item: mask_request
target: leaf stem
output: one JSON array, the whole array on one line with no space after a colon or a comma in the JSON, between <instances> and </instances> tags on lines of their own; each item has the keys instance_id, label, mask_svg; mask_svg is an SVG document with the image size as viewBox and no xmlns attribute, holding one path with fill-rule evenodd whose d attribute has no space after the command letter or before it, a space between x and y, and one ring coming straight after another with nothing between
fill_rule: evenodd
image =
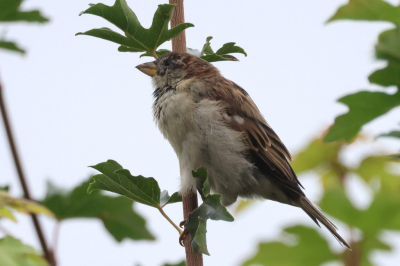
<instances>
[{"instance_id":1,"label":"leaf stem","mask_svg":"<svg viewBox=\"0 0 400 266\"><path fill-rule=\"evenodd\" d=\"M157 207L157 208L160 212L169 222L179 233L180 235L182 234L182 230L175 224L163 210L161 206Z\"/></svg>"},{"instance_id":2,"label":"leaf stem","mask_svg":"<svg viewBox=\"0 0 400 266\"><path fill-rule=\"evenodd\" d=\"M158 57L158 55L157 55L155 50L153 50L152 53L153 56L156 60Z\"/></svg>"}]
</instances>

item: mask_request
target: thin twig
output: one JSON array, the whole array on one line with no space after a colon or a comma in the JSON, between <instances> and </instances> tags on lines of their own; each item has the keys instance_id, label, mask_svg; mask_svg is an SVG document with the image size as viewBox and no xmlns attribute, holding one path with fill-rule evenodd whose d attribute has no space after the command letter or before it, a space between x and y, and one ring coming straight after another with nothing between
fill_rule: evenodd
<instances>
[{"instance_id":1,"label":"thin twig","mask_svg":"<svg viewBox=\"0 0 400 266\"><path fill-rule=\"evenodd\" d=\"M21 164L15 143L10 124L6 108L3 97L3 91L2 86L0 81L0 106L2 117L6 131L6 132L14 161L15 166L18 174L19 179L23 189L24 194L24 198L31 200L31 197L27 185L25 176L23 172ZM47 245L45 240L44 235L36 215L31 213L32 220L44 254L46 259L51 265L56 266L52 261Z\"/></svg>"},{"instance_id":2,"label":"thin twig","mask_svg":"<svg viewBox=\"0 0 400 266\"><path fill-rule=\"evenodd\" d=\"M159 207L158 209L163 216L169 221L170 224L171 222L171 226L172 224L174 228L178 231L180 235L182 234L182 230L175 224L163 210L162 207Z\"/></svg>"}]
</instances>

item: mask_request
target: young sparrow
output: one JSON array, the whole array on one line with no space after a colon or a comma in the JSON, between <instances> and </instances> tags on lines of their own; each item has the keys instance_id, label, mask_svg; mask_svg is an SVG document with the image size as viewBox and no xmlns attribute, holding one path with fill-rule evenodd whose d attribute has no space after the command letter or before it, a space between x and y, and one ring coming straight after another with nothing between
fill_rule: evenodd
<instances>
[{"instance_id":1,"label":"young sparrow","mask_svg":"<svg viewBox=\"0 0 400 266\"><path fill-rule=\"evenodd\" d=\"M268 124L253 101L245 90L235 83L223 77L215 66L198 57L185 53L168 53L151 62L136 66L140 71L152 77L152 81L155 88L153 110L155 122L164 136L169 141L178 157L180 165L181 189L182 194L195 190L199 181L192 177L192 171L202 166L208 170L210 185L213 191L222 195L221 202L226 206L235 202L239 196L246 198L263 198L302 208L318 226L320 221L337 239L342 244L350 248L346 242L336 231L335 225L324 216L307 198L301 188L303 187L297 178L288 161L292 158L289 152L272 128Z\"/></svg>"}]
</instances>

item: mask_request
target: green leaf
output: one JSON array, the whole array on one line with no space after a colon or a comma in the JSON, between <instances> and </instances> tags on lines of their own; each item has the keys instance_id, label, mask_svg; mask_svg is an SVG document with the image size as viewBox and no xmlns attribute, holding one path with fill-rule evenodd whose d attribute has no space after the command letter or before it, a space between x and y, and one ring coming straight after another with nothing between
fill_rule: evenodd
<instances>
[{"instance_id":1,"label":"green leaf","mask_svg":"<svg viewBox=\"0 0 400 266\"><path fill-rule=\"evenodd\" d=\"M324 142L331 142L341 140L351 141L361 129L363 125L386 113L395 107L400 105L400 91L393 95L380 92L373 92L364 91L349 95L337 100L349 107L349 112L336 118L334 124L330 129L324 138Z\"/></svg>"},{"instance_id":2,"label":"green leaf","mask_svg":"<svg viewBox=\"0 0 400 266\"><path fill-rule=\"evenodd\" d=\"M325 168L330 165L338 163L339 159L339 151L343 148L344 144L343 142L329 143L325 143L321 138L316 138L309 143L305 148L295 155L293 160L291 164L295 172L299 174L309 171L321 166Z\"/></svg>"},{"instance_id":3,"label":"green leaf","mask_svg":"<svg viewBox=\"0 0 400 266\"><path fill-rule=\"evenodd\" d=\"M179 192L175 192L171 197L169 196L168 191L164 190L165 191L161 192L160 199L160 204L162 208L168 204L176 203L178 202L182 202L182 198Z\"/></svg>"},{"instance_id":4,"label":"green leaf","mask_svg":"<svg viewBox=\"0 0 400 266\"><path fill-rule=\"evenodd\" d=\"M33 201L19 198L15 198L11 196L5 191L0 191L0 208L3 208L12 209L18 212L20 212L26 214L43 214L47 215L54 218L54 214L47 208ZM7 211L3 211L4 215Z\"/></svg>"},{"instance_id":5,"label":"green leaf","mask_svg":"<svg viewBox=\"0 0 400 266\"><path fill-rule=\"evenodd\" d=\"M13 42L11 42L0 40L0 48L3 49L12 51L17 52L23 54L25 54L25 50L17 46L17 44Z\"/></svg>"},{"instance_id":6,"label":"green leaf","mask_svg":"<svg viewBox=\"0 0 400 266\"><path fill-rule=\"evenodd\" d=\"M15 222L17 222L17 221L14 215L13 214L8 208L4 207L0 207L0 217L7 218Z\"/></svg>"},{"instance_id":7,"label":"green leaf","mask_svg":"<svg viewBox=\"0 0 400 266\"><path fill-rule=\"evenodd\" d=\"M3 185L5 186L0 186L0 192L2 190L6 192L8 192L10 190L10 186L8 185Z\"/></svg>"},{"instance_id":8,"label":"green leaf","mask_svg":"<svg viewBox=\"0 0 400 266\"><path fill-rule=\"evenodd\" d=\"M321 200L319 204L322 210L332 216L344 222L349 225L357 227L360 223L361 217L362 212L355 208L347 197L342 189L333 189L328 191Z\"/></svg>"},{"instance_id":9,"label":"green leaf","mask_svg":"<svg viewBox=\"0 0 400 266\"><path fill-rule=\"evenodd\" d=\"M1 0L0 3L0 21L5 22L25 21L30 22L37 22L41 23L48 22L49 20L41 15L39 11L36 10L24 12L20 11L19 8L22 2L22 0Z\"/></svg>"},{"instance_id":10,"label":"green leaf","mask_svg":"<svg viewBox=\"0 0 400 266\"><path fill-rule=\"evenodd\" d=\"M340 258L330 250L327 241L319 235L317 231L308 227L297 225L298 226L289 227L284 230L287 240L285 241L276 241L260 243L256 254L251 258L242 264L243 266L258 265L265 265L282 266L297 265L318 266L331 261L336 261ZM296 240L292 240L294 236Z\"/></svg>"},{"instance_id":11,"label":"green leaf","mask_svg":"<svg viewBox=\"0 0 400 266\"><path fill-rule=\"evenodd\" d=\"M128 170L124 169L116 162L111 160L91 167L101 172L103 174L93 176L94 182L89 185L88 192L90 193L94 190L98 189L110 191L125 196L130 199L156 208L160 207L160 196L161 192L157 181L153 178L146 178L142 176L132 176Z\"/></svg>"},{"instance_id":12,"label":"green leaf","mask_svg":"<svg viewBox=\"0 0 400 266\"><path fill-rule=\"evenodd\" d=\"M203 183L207 180L208 176L208 173L206 169L207 168L201 167L196 170L197 171L192 170L192 176L196 178L199 178Z\"/></svg>"},{"instance_id":13,"label":"green leaf","mask_svg":"<svg viewBox=\"0 0 400 266\"><path fill-rule=\"evenodd\" d=\"M377 138L382 137L389 137L400 138L400 131L393 131L388 133L382 134L381 133L378 137L377 135Z\"/></svg>"},{"instance_id":14,"label":"green leaf","mask_svg":"<svg viewBox=\"0 0 400 266\"><path fill-rule=\"evenodd\" d=\"M364 159L360 164L358 168L354 172L367 182L371 183L371 180L378 179L380 184L381 189L387 193L393 193L397 194L400 190L400 175L390 172L390 163L386 156L371 156Z\"/></svg>"},{"instance_id":15,"label":"green leaf","mask_svg":"<svg viewBox=\"0 0 400 266\"><path fill-rule=\"evenodd\" d=\"M126 238L137 240L143 239L150 240L154 240L153 236L146 227L146 222L132 207L132 201L124 197L112 197L104 195L99 191L93 191L90 195L86 192L91 181L86 181L69 191L58 188L48 181L46 197L40 202L53 211L59 221L78 218L93 218L101 220L106 228L113 237L119 242Z\"/></svg>"},{"instance_id":16,"label":"green leaf","mask_svg":"<svg viewBox=\"0 0 400 266\"><path fill-rule=\"evenodd\" d=\"M363 233L365 235L372 236L376 236L383 230L400 230L400 201L398 195L389 194L383 191L375 194L372 202L368 209L364 210L359 210L354 207L349 200L343 190L335 189L325 194L320 203L320 207L327 213L353 227L359 228ZM386 216L390 212L390 219Z\"/></svg>"},{"instance_id":17,"label":"green leaf","mask_svg":"<svg viewBox=\"0 0 400 266\"><path fill-rule=\"evenodd\" d=\"M238 59L230 54L233 53L241 53L246 56L247 56L247 54L244 50L244 49L238 46L237 45L236 47L234 42L227 43L223 45L223 47L219 49L214 53L213 49L211 48L210 41L210 40L214 37L210 36L206 38L206 42L203 46L203 48L201 52L200 53L200 57L205 60L209 62L226 61L238 61ZM198 55L192 51L196 51L198 51L192 49L188 48L188 50L190 49L191 51L190 53L195 54L196 56Z\"/></svg>"},{"instance_id":18,"label":"green leaf","mask_svg":"<svg viewBox=\"0 0 400 266\"><path fill-rule=\"evenodd\" d=\"M400 87L400 61L394 60L389 60L388 63L387 67L378 70L371 74L368 78L371 83L373 83L384 86L386 87L395 85L396 86Z\"/></svg>"},{"instance_id":19,"label":"green leaf","mask_svg":"<svg viewBox=\"0 0 400 266\"><path fill-rule=\"evenodd\" d=\"M207 249L206 236L206 223L207 221L200 218L199 219L199 223L198 227L196 231L194 240L197 244L200 250L203 254L210 255Z\"/></svg>"},{"instance_id":20,"label":"green leaf","mask_svg":"<svg viewBox=\"0 0 400 266\"><path fill-rule=\"evenodd\" d=\"M201 180L203 184L203 187L200 193L204 202L205 197L206 197L210 194L210 190L211 190L208 178L207 179L208 175L206 168L202 167L201 167L197 169L197 171L192 170L192 176Z\"/></svg>"},{"instance_id":21,"label":"green leaf","mask_svg":"<svg viewBox=\"0 0 400 266\"><path fill-rule=\"evenodd\" d=\"M213 37L211 36L210 36L206 38L206 42L203 46L203 48L201 52L201 55L199 56L203 56L205 54L209 55L210 54L214 54L214 52L210 45L210 42Z\"/></svg>"},{"instance_id":22,"label":"green leaf","mask_svg":"<svg viewBox=\"0 0 400 266\"><path fill-rule=\"evenodd\" d=\"M165 266L186 266L186 261L182 261L182 262L175 264L171 264L167 263L163 265Z\"/></svg>"},{"instance_id":23,"label":"green leaf","mask_svg":"<svg viewBox=\"0 0 400 266\"><path fill-rule=\"evenodd\" d=\"M24 244L21 241L10 236L6 236L0 240L0 265L9 266L50 266L44 258L43 258L41 253L37 251L32 247Z\"/></svg>"},{"instance_id":24,"label":"green leaf","mask_svg":"<svg viewBox=\"0 0 400 266\"><path fill-rule=\"evenodd\" d=\"M168 24L172 17L175 5L165 4L159 5L154 15L152 24L149 29L144 28L140 23L136 15L128 6L125 0L117 0L113 6L108 6L100 3L92 6L88 9L82 12L81 14L90 14L102 17L116 26L125 33L125 37L108 29L96 29L81 33L77 33L76 35L88 35L108 40L120 44L119 51L141 52L145 52L148 54L154 55L158 47L163 43L177 36L186 29L195 25L188 23L182 23L171 29L168 29Z\"/></svg>"},{"instance_id":25,"label":"green leaf","mask_svg":"<svg viewBox=\"0 0 400 266\"><path fill-rule=\"evenodd\" d=\"M160 56L167 53L172 52L169 50L165 49L161 49L156 51L157 56ZM142 54L141 53L140 58L143 57L147 56L149 57L153 57L153 55L152 55L147 52ZM122 48L118 50L121 52L131 52L128 50L130 48L127 48L127 50L124 49L126 48L123 48L119 47Z\"/></svg>"},{"instance_id":26,"label":"green leaf","mask_svg":"<svg viewBox=\"0 0 400 266\"><path fill-rule=\"evenodd\" d=\"M334 15L330 18L328 22L341 19L361 20L380 21L387 21L392 22L396 24L400 23L400 11L399 7L395 7L385 1L381 0L349 0L349 3L345 5L340 7Z\"/></svg>"},{"instance_id":27,"label":"green leaf","mask_svg":"<svg viewBox=\"0 0 400 266\"><path fill-rule=\"evenodd\" d=\"M191 244L193 249L195 253L203 253L209 255L206 245L206 222L208 219L215 220L221 220L230 222L234 221L233 216L227 211L226 207L222 205L221 200L221 194L209 194L209 183L207 174L207 170L203 167L201 167L196 171L192 171L193 178L200 178L203 182L203 187L200 191L203 199L203 203L190 214L185 224L185 229L190 233L191 237Z\"/></svg>"},{"instance_id":28,"label":"green leaf","mask_svg":"<svg viewBox=\"0 0 400 266\"><path fill-rule=\"evenodd\" d=\"M400 63L400 28L396 28L394 29L388 30L381 33L378 38L378 42L375 48L377 58L383 59L396 60Z\"/></svg>"}]
</instances>

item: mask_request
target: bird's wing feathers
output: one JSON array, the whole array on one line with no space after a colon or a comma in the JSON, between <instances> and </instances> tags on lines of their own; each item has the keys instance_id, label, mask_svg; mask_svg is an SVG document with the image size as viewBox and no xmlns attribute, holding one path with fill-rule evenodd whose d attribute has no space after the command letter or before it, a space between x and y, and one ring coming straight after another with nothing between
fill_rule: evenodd
<instances>
[{"instance_id":1,"label":"bird's wing feathers","mask_svg":"<svg viewBox=\"0 0 400 266\"><path fill-rule=\"evenodd\" d=\"M246 144L248 145L252 162L258 167L260 171L273 178L285 187L289 189L297 194L304 195L299 186L303 187L298 180L288 161L291 160L291 155L272 128L269 126L248 94L244 89L229 80L224 79L219 82L212 83L214 88L210 91L209 96L214 100L225 102L226 111L223 115L228 125L236 131L244 133Z\"/></svg>"}]
</instances>

